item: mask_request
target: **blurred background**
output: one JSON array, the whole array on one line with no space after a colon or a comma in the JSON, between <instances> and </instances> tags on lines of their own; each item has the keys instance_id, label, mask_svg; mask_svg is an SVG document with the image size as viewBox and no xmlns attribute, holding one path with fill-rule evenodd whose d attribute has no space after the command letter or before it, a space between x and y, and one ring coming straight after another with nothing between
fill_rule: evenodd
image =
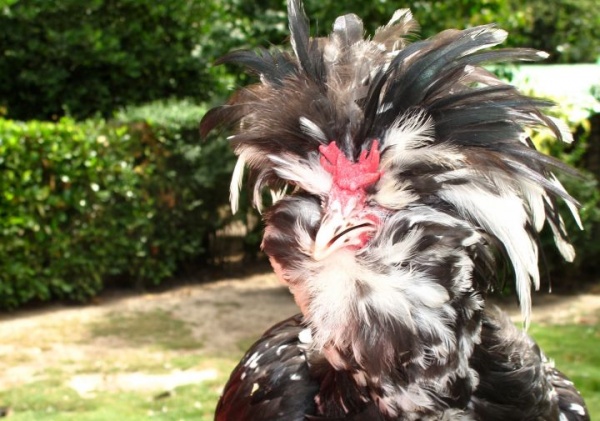
<instances>
[{"instance_id":1,"label":"blurred background","mask_svg":"<svg viewBox=\"0 0 600 421\"><path fill-rule=\"evenodd\" d=\"M231 49L278 46L288 41L285 0L0 0L0 335L0 407L0 415L16 420L65 419L89 420L140 419L209 419L223 382L250 340L285 314L237 315L245 304L225 292L230 288L281 311L293 311L293 302L272 282L259 250L261 235L260 217L242 196L240 212L233 216L228 208L229 180L235 161L223 134L200 140L197 125L208 108L223 103L234 89L253 81L238 68L211 64ZM600 13L595 0L533 0L361 1L305 0L313 35L327 34L336 16L353 11L363 18L368 34L387 22L396 9L409 7L422 27L421 39L448 28L462 28L495 22L510 33L506 46L539 48L551 55L542 65L498 65L491 69L529 94L553 99L558 104L550 113L566 121L576 140L570 145L560 144L542 132L533 135L537 147L581 170L581 178L558 177L581 205L582 231L567 217L567 227L578 254L574 264L562 263L548 232L541 234L543 293L550 289L560 296L587 297L572 306L590 303L600 292ZM544 347L556 348L554 358L568 367L596 415L600 417L600 335L598 312L581 310L567 320L540 320L532 329ZM75 375L108 375L120 372L157 376L159 387L141 391L124 387L79 389L71 384ZM231 323L241 325L254 315L253 325L219 348L216 336L226 335ZM176 311L184 297L194 297L190 306L213 308L199 314ZM150 310L133 303L134 296L155 303L162 294L167 305ZM161 378L174 371L190 375L188 383ZM48 314L63 311L62 315L50 324ZM106 353L94 353L93 345L104 346ZM222 287L225 298L212 295ZM81 316L91 306L96 313ZM502 292L511 293L509 281ZM546 303L550 311L558 302Z\"/></svg>"}]
</instances>

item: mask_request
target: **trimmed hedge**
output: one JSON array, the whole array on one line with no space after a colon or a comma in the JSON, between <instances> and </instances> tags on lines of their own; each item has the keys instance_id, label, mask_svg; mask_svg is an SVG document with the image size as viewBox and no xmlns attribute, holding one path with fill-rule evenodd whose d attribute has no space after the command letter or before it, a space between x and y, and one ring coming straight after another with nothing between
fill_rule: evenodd
<instances>
[{"instance_id":1,"label":"trimmed hedge","mask_svg":"<svg viewBox=\"0 0 600 421\"><path fill-rule=\"evenodd\" d=\"M233 165L233 157L224 139L201 145L196 124L205 109L185 103L155 104L159 112L168 107L177 118L165 118L160 122L143 119L139 109L120 114L118 123L95 120L78 123L66 118L54 123L33 121L25 123L0 119L0 237L0 308L14 308L28 301L58 298L86 300L102 289L103 281L111 277L123 277L138 284L157 283L174 274L183 262L206 253L207 237L226 222L227 218L217 216L217 210L225 206L228 199L228 177ZM156 114L150 106L145 112Z\"/></svg>"}]
</instances>

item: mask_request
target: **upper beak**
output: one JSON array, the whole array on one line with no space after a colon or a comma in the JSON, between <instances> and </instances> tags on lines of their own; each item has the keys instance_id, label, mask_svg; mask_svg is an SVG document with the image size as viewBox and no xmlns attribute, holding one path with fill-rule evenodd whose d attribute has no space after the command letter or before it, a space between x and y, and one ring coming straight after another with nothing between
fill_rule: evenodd
<instances>
[{"instance_id":1,"label":"upper beak","mask_svg":"<svg viewBox=\"0 0 600 421\"><path fill-rule=\"evenodd\" d=\"M373 218L369 218L364 215L355 215L351 214L345 217L337 210L330 210L325 215L316 236L313 253L313 258L318 261L326 258L334 252L343 248L348 248L354 250L362 248L371 237L376 228L376 226Z\"/></svg>"}]
</instances>

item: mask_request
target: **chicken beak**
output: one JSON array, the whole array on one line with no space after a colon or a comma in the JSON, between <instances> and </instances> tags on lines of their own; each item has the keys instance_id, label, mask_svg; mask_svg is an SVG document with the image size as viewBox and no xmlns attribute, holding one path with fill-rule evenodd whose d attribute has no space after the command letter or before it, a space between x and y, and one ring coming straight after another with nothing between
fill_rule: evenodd
<instances>
[{"instance_id":1,"label":"chicken beak","mask_svg":"<svg viewBox=\"0 0 600 421\"><path fill-rule=\"evenodd\" d=\"M313 258L318 261L325 259L338 250L345 248L352 250L357 250L363 247L371 237L376 228L374 219L367 216L354 215L343 216L341 212L336 210L327 212L316 235L313 253Z\"/></svg>"}]
</instances>

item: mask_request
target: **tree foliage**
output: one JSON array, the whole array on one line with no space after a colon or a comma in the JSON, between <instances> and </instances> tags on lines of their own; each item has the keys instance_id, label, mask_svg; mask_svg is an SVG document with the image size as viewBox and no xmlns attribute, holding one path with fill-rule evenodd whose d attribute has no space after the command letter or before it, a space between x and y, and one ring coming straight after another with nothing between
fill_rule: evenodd
<instances>
[{"instance_id":1,"label":"tree foliage","mask_svg":"<svg viewBox=\"0 0 600 421\"><path fill-rule=\"evenodd\" d=\"M9 117L19 119L56 119L65 114L78 118L84 118L98 113L108 117L118 107L169 97L188 97L200 100L208 98L211 92L206 60L196 55L197 51L201 2L180 0L167 0L159 2L148 0L20 0L7 5L0 12L0 105L5 105Z\"/></svg>"},{"instance_id":2,"label":"tree foliage","mask_svg":"<svg viewBox=\"0 0 600 421\"><path fill-rule=\"evenodd\" d=\"M0 104L11 119L55 119L65 114L84 119L97 113L108 117L121 106L138 104L168 97L191 98L197 101L224 96L231 83L244 83L245 76L238 78L239 72L210 66L216 59L232 49L282 44L288 37L285 0L166 0L159 2L148 0L3 0L0 4ZM362 17L368 33L388 21L397 8L410 7L422 28L419 36L426 37L450 27L458 28L494 22L511 32L507 45L539 48L551 53L550 62L594 62L600 55L600 11L594 0L520 1L514 0L450 0L442 2L430 0L384 0L347 3L328 0L305 0L305 6L311 19L313 36L327 34L337 16L352 12Z\"/></svg>"},{"instance_id":3,"label":"tree foliage","mask_svg":"<svg viewBox=\"0 0 600 421\"><path fill-rule=\"evenodd\" d=\"M355 13L363 19L367 32L372 33L378 26L386 23L397 8L410 8L421 26L420 36L427 37L449 28L464 28L482 24L495 23L511 33L506 45L538 48L551 53L550 61L566 63L581 62L595 62L600 56L600 11L595 4L595 0L559 0L550 2L542 0L449 0L444 2L429 0L407 1L388 0L351 2L339 2L328 0L305 0L305 8L311 20L313 35L322 35L328 33L336 17L348 13ZM227 49L237 42L238 47L279 44L288 36L285 24L285 0L262 0L254 2L240 0L216 1L211 2L220 6L213 10L213 33L225 35L225 41L222 37L212 37Z\"/></svg>"}]
</instances>

